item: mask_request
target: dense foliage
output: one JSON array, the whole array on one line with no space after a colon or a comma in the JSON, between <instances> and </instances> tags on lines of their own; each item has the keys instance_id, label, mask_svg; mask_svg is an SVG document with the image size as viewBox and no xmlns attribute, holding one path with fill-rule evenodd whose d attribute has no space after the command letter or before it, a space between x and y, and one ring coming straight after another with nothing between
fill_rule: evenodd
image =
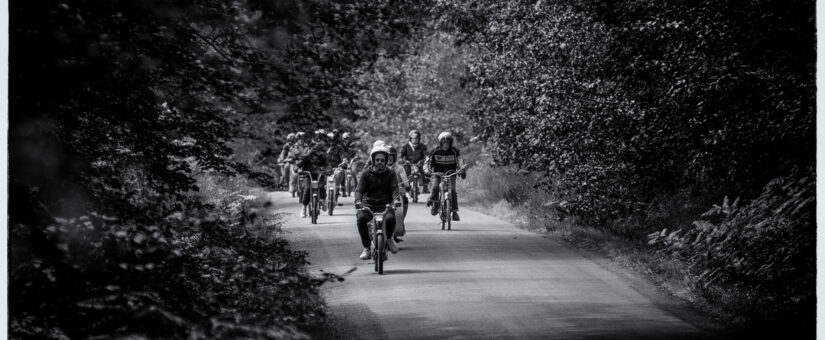
<instances>
[{"instance_id":1,"label":"dense foliage","mask_svg":"<svg viewBox=\"0 0 825 340\"><path fill-rule=\"evenodd\" d=\"M696 275L696 285L709 287L708 300L724 304L719 296L737 296L733 312L763 320L795 320L812 326L813 231L812 226L814 196L812 175L794 175L809 172L815 161L815 51L814 3L810 1L644 1L628 0L604 2L528 1L488 2L454 0L438 2L439 26L457 35L459 43L473 47L478 54L468 60L466 83L472 93L469 115L480 138L490 146L496 163L545 174L539 186L559 201L549 205L558 217L573 215L578 224L620 232L634 241L663 226L683 230L673 243L663 243L665 249L680 254ZM743 207L725 222L683 224L689 212L727 194L740 197ZM716 235L706 240L704 236L712 229ZM769 188L760 194L759 188L770 182Z\"/></svg>"},{"instance_id":2,"label":"dense foliage","mask_svg":"<svg viewBox=\"0 0 825 340\"><path fill-rule=\"evenodd\" d=\"M740 291L739 307L766 320L779 316L811 320L813 243L814 85L815 40L813 1L716 1L488 1L198 0L193 2L73 0L53 3L10 1L9 161L10 173L10 324L13 337L82 337L101 335L171 337L299 337L323 316L316 294L321 281L303 274L304 254L288 250L276 233L278 221L261 217L267 207L238 197L254 185L236 175L267 185L277 174L273 162L287 132L341 126L400 145L410 129L419 129L430 148L438 131L455 131L470 162L483 153L476 148L484 144L495 162L478 167L474 196L505 167L513 182L490 187L493 194L512 201L529 201L531 207L550 207L554 217L575 216L576 223L615 230L637 240L664 225L679 232L657 232L652 238L662 251L685 261L696 276L695 285L710 299L720 299L722 292ZM717 207L717 215L683 226L697 208L726 195L740 197L739 204Z\"/></svg>"},{"instance_id":3,"label":"dense foliage","mask_svg":"<svg viewBox=\"0 0 825 340\"><path fill-rule=\"evenodd\" d=\"M663 253L683 259L695 273L696 288L711 299L720 300L724 298L717 287L719 282L736 287L732 292L741 297L724 305L732 312L758 315L760 319L769 319L776 315L782 315L785 319L804 324L806 329L813 329L813 320L809 318L815 311L816 261L815 246L816 230L815 193L814 176L809 173L787 178L778 178L768 183L758 197L745 204L737 200L732 203L726 197L721 205L716 205L703 215L703 219L694 222L694 228L681 228L673 231L663 230L650 235L650 243L663 245Z\"/></svg>"},{"instance_id":4,"label":"dense foliage","mask_svg":"<svg viewBox=\"0 0 825 340\"><path fill-rule=\"evenodd\" d=\"M48 337L129 336L216 338L227 337L285 338L304 337L302 332L322 318L316 289L326 278L314 279L303 273L304 255L289 249L276 233L279 222L261 217L267 209L253 213L226 207L243 205L237 196L252 188L227 179L240 175L266 185L271 182L271 160L287 131L321 126L347 110L354 97L346 82L352 69L375 57L377 47L404 46L400 36L413 29L417 20L395 21L386 19L420 8L367 1L342 3L326 1L229 1L205 0L190 2L73 0L61 2L10 2L10 49L10 316L12 336ZM204 192L204 180L210 178L233 190Z\"/></svg>"},{"instance_id":5,"label":"dense foliage","mask_svg":"<svg viewBox=\"0 0 825 340\"><path fill-rule=\"evenodd\" d=\"M405 144L408 132L417 128L421 133L422 143L432 149L436 144L436 138L441 131L450 130L455 134L459 141L468 141L473 135L470 123L465 115L468 109L470 95L461 83L465 70L467 60L471 52L464 48L455 46L454 37L446 33L432 32L422 32L418 39L411 42L409 53L396 57L382 55L373 63L365 65L354 73L359 90L357 103L361 109L355 111L358 119L349 124L374 139L381 139L395 145Z\"/></svg>"},{"instance_id":6,"label":"dense foliage","mask_svg":"<svg viewBox=\"0 0 825 340\"><path fill-rule=\"evenodd\" d=\"M698 191L719 190L753 195L759 186L798 167L814 164L814 31L812 2L757 1L746 4L712 1L691 2L677 1L657 2L625 1L576 5L564 2L504 2L484 4L470 1L444 1L445 23L461 35L463 41L479 45L481 55L469 64L469 79L478 92L471 114L481 137L495 145L497 161L541 172L560 180L559 194L570 200L572 209L581 217L596 222L642 212L657 192L687 187Z\"/></svg>"}]
</instances>

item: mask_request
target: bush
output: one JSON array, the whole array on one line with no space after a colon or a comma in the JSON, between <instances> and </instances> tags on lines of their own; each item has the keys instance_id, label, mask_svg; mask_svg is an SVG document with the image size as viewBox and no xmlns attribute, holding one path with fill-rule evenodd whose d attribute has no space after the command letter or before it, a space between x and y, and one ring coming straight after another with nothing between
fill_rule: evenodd
<instances>
[{"instance_id":1,"label":"bush","mask_svg":"<svg viewBox=\"0 0 825 340\"><path fill-rule=\"evenodd\" d=\"M712 301L726 300L736 302L727 306L730 310L753 317L755 321L790 321L812 327L814 320L816 299L815 292L816 259L815 254L816 233L815 212L815 181L812 173L790 177L774 179L765 186L760 196L746 204L740 204L739 200L730 203L728 198L705 213L702 219L694 222L693 228L678 229L670 232L666 229L650 235L650 243L662 246L661 251L670 256L676 256L689 264L698 290Z\"/></svg>"},{"instance_id":2,"label":"bush","mask_svg":"<svg viewBox=\"0 0 825 340\"><path fill-rule=\"evenodd\" d=\"M332 276L316 279L305 273L306 253L289 250L286 241L278 237L279 221L266 213L269 203L232 195L220 206L190 204L186 210L155 220L114 217L93 212L74 218L49 217L48 226L41 230L25 223L12 224L10 244L10 333L13 337L70 338L103 336L125 337L134 336L174 338L216 338L237 337L282 339L308 337L303 331L324 319L323 305L317 287ZM48 216L44 210L33 216Z\"/></svg>"}]
</instances>

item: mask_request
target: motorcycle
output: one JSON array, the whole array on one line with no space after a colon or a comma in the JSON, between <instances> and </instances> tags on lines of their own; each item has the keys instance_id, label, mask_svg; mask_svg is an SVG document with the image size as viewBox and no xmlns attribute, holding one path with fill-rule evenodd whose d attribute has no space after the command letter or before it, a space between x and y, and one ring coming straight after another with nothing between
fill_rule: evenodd
<instances>
[{"instance_id":1,"label":"motorcycle","mask_svg":"<svg viewBox=\"0 0 825 340\"><path fill-rule=\"evenodd\" d=\"M462 168L457 171L450 170L445 173L433 173L432 176L437 176L441 178L439 187L440 191L439 215L441 220L441 224L442 230L446 229L451 231L452 213L452 194L450 178L459 174L459 173L466 168Z\"/></svg>"},{"instance_id":2,"label":"motorcycle","mask_svg":"<svg viewBox=\"0 0 825 340\"><path fill-rule=\"evenodd\" d=\"M369 207L365 206L357 210L364 210L370 212L373 216L368 224L370 232L371 246L371 255L375 262L374 265L374 271L383 276L384 268L384 262L387 258L389 248L387 242L386 227L384 223L385 216L388 211L401 206L400 202L396 202L395 204L388 204L382 211L372 211Z\"/></svg>"},{"instance_id":3,"label":"motorcycle","mask_svg":"<svg viewBox=\"0 0 825 340\"><path fill-rule=\"evenodd\" d=\"M423 175L419 164L414 164L407 162L410 166L410 171L409 178L411 185L411 198L413 203L418 203L420 192L421 194L420 187L423 187Z\"/></svg>"},{"instance_id":4,"label":"motorcycle","mask_svg":"<svg viewBox=\"0 0 825 340\"><path fill-rule=\"evenodd\" d=\"M301 172L306 175L309 180L310 184L310 193L311 197L308 212L311 218L311 224L317 224L317 219L320 213L320 186L319 182L320 178L320 173L314 180L311 172L307 171Z\"/></svg>"},{"instance_id":5,"label":"motorcycle","mask_svg":"<svg viewBox=\"0 0 825 340\"><path fill-rule=\"evenodd\" d=\"M336 184L336 180L341 174L342 168L336 168L334 171L333 176L327 176L327 203L328 213L331 217L333 215L333 211L336 206L339 206L343 204L338 203L339 193L340 192L338 187Z\"/></svg>"}]
</instances>

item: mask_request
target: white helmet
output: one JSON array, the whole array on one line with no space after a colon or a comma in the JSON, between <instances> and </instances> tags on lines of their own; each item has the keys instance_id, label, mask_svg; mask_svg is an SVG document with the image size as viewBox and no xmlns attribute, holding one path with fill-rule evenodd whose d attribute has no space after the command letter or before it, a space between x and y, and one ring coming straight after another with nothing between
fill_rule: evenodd
<instances>
[{"instance_id":1,"label":"white helmet","mask_svg":"<svg viewBox=\"0 0 825 340\"><path fill-rule=\"evenodd\" d=\"M386 159L388 160L390 152L389 148L386 147L383 143L382 141L382 144L377 144L377 142L375 143L370 153L370 160L374 160L375 155L379 153L384 153Z\"/></svg>"},{"instance_id":2,"label":"white helmet","mask_svg":"<svg viewBox=\"0 0 825 340\"><path fill-rule=\"evenodd\" d=\"M450 132L444 131L446 132L443 132L438 135L438 139L439 143L446 139L453 143L453 136Z\"/></svg>"},{"instance_id":3,"label":"white helmet","mask_svg":"<svg viewBox=\"0 0 825 340\"><path fill-rule=\"evenodd\" d=\"M374 148L381 145L385 145L385 142L382 140L376 140L373 144L373 148Z\"/></svg>"}]
</instances>

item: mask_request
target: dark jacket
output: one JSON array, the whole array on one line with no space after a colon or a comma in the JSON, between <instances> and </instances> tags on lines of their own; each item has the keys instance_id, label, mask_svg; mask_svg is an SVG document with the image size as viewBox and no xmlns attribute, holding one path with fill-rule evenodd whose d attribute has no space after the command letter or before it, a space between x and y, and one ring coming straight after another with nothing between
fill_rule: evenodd
<instances>
[{"instance_id":1,"label":"dark jacket","mask_svg":"<svg viewBox=\"0 0 825 340\"><path fill-rule=\"evenodd\" d=\"M304 154L299 156L297 163L298 167L306 171L308 171L316 175L325 170L329 167L327 156L321 145L315 145Z\"/></svg>"},{"instance_id":2,"label":"dark jacket","mask_svg":"<svg viewBox=\"0 0 825 340\"><path fill-rule=\"evenodd\" d=\"M439 147L432 151L427 159L429 168L431 172L445 172L451 170L456 171L459 165L460 155L459 150L453 147L448 150L443 150Z\"/></svg>"},{"instance_id":3,"label":"dark jacket","mask_svg":"<svg viewBox=\"0 0 825 340\"><path fill-rule=\"evenodd\" d=\"M425 144L420 143L414 150L410 144L411 143L406 143L402 149L400 154L400 158L408 161L411 163L416 164L422 161L426 158L427 154L427 150Z\"/></svg>"},{"instance_id":4,"label":"dark jacket","mask_svg":"<svg viewBox=\"0 0 825 340\"><path fill-rule=\"evenodd\" d=\"M343 145L336 143L331 146L327 151L329 162L331 166L337 166L342 163L344 158L348 158L349 154Z\"/></svg>"},{"instance_id":5,"label":"dark jacket","mask_svg":"<svg viewBox=\"0 0 825 340\"><path fill-rule=\"evenodd\" d=\"M377 172L371 167L361 172L359 176L358 183L355 193L354 201L370 206L382 206L393 203L395 197L400 197L396 173L388 168L381 172Z\"/></svg>"}]
</instances>

